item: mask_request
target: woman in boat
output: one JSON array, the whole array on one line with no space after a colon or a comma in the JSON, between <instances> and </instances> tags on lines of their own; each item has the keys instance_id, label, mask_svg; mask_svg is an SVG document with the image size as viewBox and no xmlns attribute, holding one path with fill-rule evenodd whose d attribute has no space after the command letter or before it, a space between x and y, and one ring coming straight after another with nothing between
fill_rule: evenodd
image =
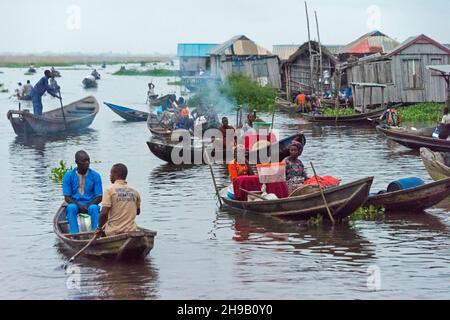
<instances>
[{"instance_id":1,"label":"woman in boat","mask_svg":"<svg viewBox=\"0 0 450 320\"><path fill-rule=\"evenodd\" d=\"M233 183L238 177L243 176L255 175L249 163L248 158L248 152L246 152L245 151L245 149L243 145L239 145L233 148L234 154L234 160L231 161L228 165L228 169L231 182ZM244 162L243 164L239 162L238 155L242 156L242 155L245 152L245 158Z\"/></svg>"},{"instance_id":2,"label":"woman in boat","mask_svg":"<svg viewBox=\"0 0 450 320\"><path fill-rule=\"evenodd\" d=\"M290 156L284 159L283 162L286 163L286 180L289 189L289 193L291 193L303 185L304 181L308 179L308 177L304 166L302 162L299 158L303 151L303 145L299 142L295 141L289 148Z\"/></svg>"}]
</instances>

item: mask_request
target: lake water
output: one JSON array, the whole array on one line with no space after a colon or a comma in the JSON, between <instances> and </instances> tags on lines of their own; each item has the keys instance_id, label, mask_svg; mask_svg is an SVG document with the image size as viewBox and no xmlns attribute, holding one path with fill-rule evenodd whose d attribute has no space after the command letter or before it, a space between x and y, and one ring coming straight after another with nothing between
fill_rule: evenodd
<instances>
[{"instance_id":1,"label":"lake water","mask_svg":"<svg viewBox=\"0 0 450 320\"><path fill-rule=\"evenodd\" d=\"M8 93L0 93L0 104L4 116L0 118L0 158L3 166L0 177L4 184L0 230L0 298L7 299L395 299L450 299L450 202L445 202L423 214L389 215L382 221L349 223L335 227L325 226L314 228L251 215L238 215L218 209L208 167L200 166L177 168L163 163L150 153L146 145L151 136L145 123L126 123L103 105L91 128L80 135L24 142L16 137L6 117L7 110L17 108L17 101L10 99ZM129 167L129 183L140 191L142 198L142 215L137 219L138 225L158 231L155 246L146 260L140 263L130 264L80 258L70 270L73 274L66 273L60 266L71 256L62 247L52 229L52 218L62 201L61 188L49 180L50 170L63 160L74 166L74 153L81 149L88 151L92 161L91 167L102 174L104 185L109 184L109 169L114 163L123 162ZM398 178L414 176L431 181L417 153L387 141L372 128L323 127L301 124L300 120L279 114L275 121L281 137L303 129L308 140L302 159L306 166L312 160L319 175L333 175L347 182L368 176L375 176L373 191L379 191ZM180 93L180 88L167 85L174 78L118 77L110 75L121 66L108 66L106 70L98 69L102 76L97 89L90 91L82 89L81 81L91 70L60 69L63 77L58 79L65 104L93 94L101 104L105 101L149 111L145 102L148 82L153 80L158 94ZM26 69L4 69L0 76L0 82L13 91L17 82L31 79L34 85L43 72L42 67L34 77L23 76ZM214 170L221 185L227 184L227 174L220 165ZM59 107L58 100L44 97L44 111ZM262 115L267 121L271 115Z\"/></svg>"}]
</instances>

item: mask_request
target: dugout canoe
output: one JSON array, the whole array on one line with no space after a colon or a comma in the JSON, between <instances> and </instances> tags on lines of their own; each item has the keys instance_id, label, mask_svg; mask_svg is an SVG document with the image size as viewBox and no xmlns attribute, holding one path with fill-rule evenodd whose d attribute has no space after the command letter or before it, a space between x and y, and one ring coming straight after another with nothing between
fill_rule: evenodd
<instances>
[{"instance_id":1,"label":"dugout canoe","mask_svg":"<svg viewBox=\"0 0 450 320\"><path fill-rule=\"evenodd\" d=\"M370 196L367 201L367 205L371 205L378 208L384 208L388 211L401 212L421 212L438 204L450 195L450 178L423 185L415 188L386 193Z\"/></svg>"},{"instance_id":2,"label":"dugout canoe","mask_svg":"<svg viewBox=\"0 0 450 320\"><path fill-rule=\"evenodd\" d=\"M118 260L131 260L144 259L150 252L154 246L154 242L157 232L140 228L137 231L109 237L103 237L97 240L85 251L85 255ZM82 249L93 237L95 233L82 233L74 235L69 235L69 227L66 214L66 206L62 205L58 210L53 219L53 229L57 236L67 248L75 253Z\"/></svg>"},{"instance_id":3,"label":"dugout canoe","mask_svg":"<svg viewBox=\"0 0 450 320\"><path fill-rule=\"evenodd\" d=\"M377 126L377 131L385 135L388 139L411 149L418 150L421 148L427 148L433 151L446 152L450 152L450 141L448 140L438 139L432 138L432 135L435 129L436 128L427 128L416 130L404 128L397 128L391 127Z\"/></svg>"},{"instance_id":4,"label":"dugout canoe","mask_svg":"<svg viewBox=\"0 0 450 320\"><path fill-rule=\"evenodd\" d=\"M305 114L304 117L307 121L315 123L334 124L332 123L343 124L370 124L369 119L379 117L383 114L385 110L377 110L371 112L358 114L349 116L325 116L313 114Z\"/></svg>"},{"instance_id":5,"label":"dugout canoe","mask_svg":"<svg viewBox=\"0 0 450 320\"><path fill-rule=\"evenodd\" d=\"M425 148L421 148L420 151L422 160L426 169L433 180L437 181L446 179L450 177L450 167L446 166L444 160L442 156L439 152L434 152L429 149Z\"/></svg>"},{"instance_id":6,"label":"dugout canoe","mask_svg":"<svg viewBox=\"0 0 450 320\"><path fill-rule=\"evenodd\" d=\"M160 159L168 163L179 165L190 164L194 164L196 163L195 159L202 159L203 164L207 164L204 158L204 154L205 148L201 147L192 146L186 150L190 155L186 156L189 162L181 161L174 161L179 163L174 163L172 156L173 154L181 156L180 158L184 156L184 151L181 146L152 141L148 141L147 144L151 152ZM289 156L289 147L296 138L299 138L304 146L306 143L306 139L303 133L298 133L277 142L275 146L272 146L272 150L278 148L278 162ZM250 159L257 159L259 163L262 156L269 154L268 147L264 147L256 151L250 152ZM226 160L227 152L223 152L222 162ZM218 159L216 162L220 162Z\"/></svg>"},{"instance_id":7,"label":"dugout canoe","mask_svg":"<svg viewBox=\"0 0 450 320\"><path fill-rule=\"evenodd\" d=\"M143 122L147 121L149 114L149 113L132 109L127 107L122 106L113 104L112 103L104 102L104 104L108 107L115 113L125 120L129 122Z\"/></svg>"},{"instance_id":8,"label":"dugout canoe","mask_svg":"<svg viewBox=\"0 0 450 320\"><path fill-rule=\"evenodd\" d=\"M284 199L248 202L246 201L237 201L229 199L227 195L228 188L223 188L219 194L226 206L238 212L261 214L281 218L292 220L307 220L313 217L322 216L324 219L329 220L328 212L320 191L305 195ZM351 183L340 186L327 189L324 192L328 205L335 220L341 220L351 215L364 204L367 200L374 177L369 177Z\"/></svg>"},{"instance_id":9,"label":"dugout canoe","mask_svg":"<svg viewBox=\"0 0 450 320\"><path fill-rule=\"evenodd\" d=\"M64 112L64 117L60 107L44 113L41 116L35 115L26 109L20 110L9 110L7 116L16 134L20 136L44 136L53 135L65 132L70 132L82 130L90 126L94 120L99 111L99 105L97 101L92 95L77 101L63 107Z\"/></svg>"}]
</instances>

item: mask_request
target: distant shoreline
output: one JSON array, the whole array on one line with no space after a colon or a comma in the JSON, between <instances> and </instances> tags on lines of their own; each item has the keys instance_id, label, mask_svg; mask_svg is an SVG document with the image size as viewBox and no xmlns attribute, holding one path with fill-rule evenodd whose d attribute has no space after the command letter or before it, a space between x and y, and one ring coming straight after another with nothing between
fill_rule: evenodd
<instances>
[{"instance_id":1,"label":"distant shoreline","mask_svg":"<svg viewBox=\"0 0 450 320\"><path fill-rule=\"evenodd\" d=\"M36 67L49 66L53 66L57 67L87 64L114 64L137 63L146 62L144 63L164 62L168 62L176 58L174 56L162 55L157 56L155 55L100 55L0 55L0 67L9 68L26 68L33 64Z\"/></svg>"}]
</instances>

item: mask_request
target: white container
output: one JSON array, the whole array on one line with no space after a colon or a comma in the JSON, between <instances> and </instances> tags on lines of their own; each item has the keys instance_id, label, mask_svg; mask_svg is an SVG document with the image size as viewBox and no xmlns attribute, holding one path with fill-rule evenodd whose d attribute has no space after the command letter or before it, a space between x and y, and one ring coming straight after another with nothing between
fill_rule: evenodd
<instances>
[{"instance_id":1,"label":"white container","mask_svg":"<svg viewBox=\"0 0 450 320\"><path fill-rule=\"evenodd\" d=\"M286 182L286 164L284 163L272 163L268 164L263 164L257 165L258 174L260 183L262 184L273 183Z\"/></svg>"}]
</instances>

